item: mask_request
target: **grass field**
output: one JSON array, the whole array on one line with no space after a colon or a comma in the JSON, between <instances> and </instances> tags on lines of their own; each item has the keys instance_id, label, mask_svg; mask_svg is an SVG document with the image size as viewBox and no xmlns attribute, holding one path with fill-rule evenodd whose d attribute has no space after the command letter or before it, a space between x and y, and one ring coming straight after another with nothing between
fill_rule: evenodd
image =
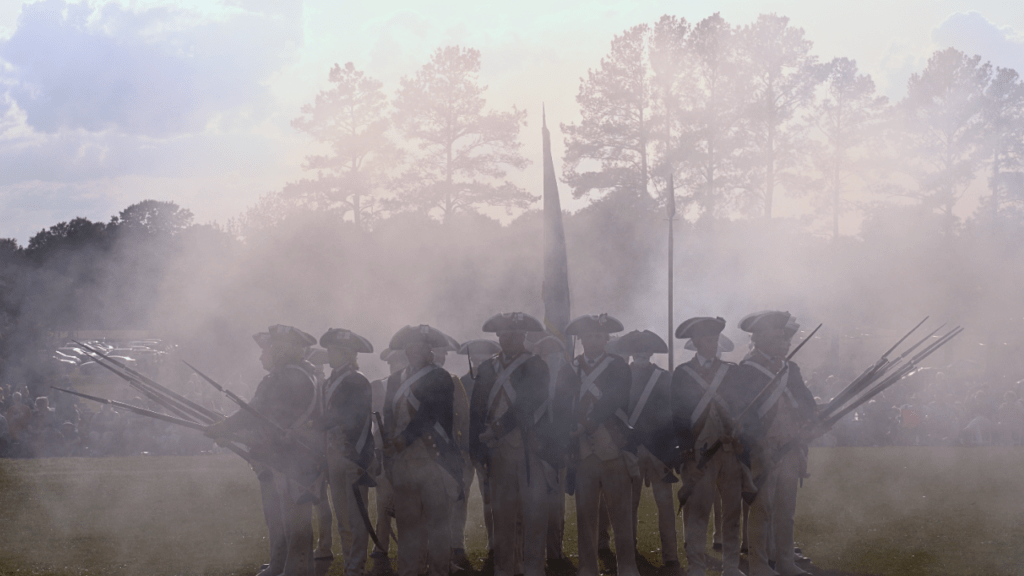
<instances>
[{"instance_id":1,"label":"grass field","mask_svg":"<svg viewBox=\"0 0 1024 576\"><path fill-rule=\"evenodd\" d=\"M259 504L258 485L246 465L235 456L0 460L0 575L251 575L266 558L266 533ZM957 575L1024 575L1024 449L864 448L811 449L811 477L800 492L796 539L818 567L860 574ZM638 547L654 564L660 564L653 503L646 490L641 515ZM472 491L467 545L470 558L482 559L484 542L478 492ZM566 552L576 554L574 509L570 500L567 507ZM329 574L341 574L340 562L334 563Z\"/></svg>"}]
</instances>

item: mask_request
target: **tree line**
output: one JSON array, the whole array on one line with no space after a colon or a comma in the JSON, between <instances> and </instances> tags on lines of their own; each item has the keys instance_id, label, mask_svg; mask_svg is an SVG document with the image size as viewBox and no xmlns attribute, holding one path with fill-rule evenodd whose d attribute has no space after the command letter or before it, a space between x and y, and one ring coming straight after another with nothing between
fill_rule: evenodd
<instances>
[{"instance_id":1,"label":"tree line","mask_svg":"<svg viewBox=\"0 0 1024 576\"><path fill-rule=\"evenodd\" d=\"M760 308L785 307L826 320L838 340L895 328L921 311L980 325L972 355L1009 378L1024 335L1012 319L1024 315L1013 288L1023 279L1018 265L1024 238L1024 88L1018 74L949 48L933 54L925 68L909 77L906 96L896 103L878 95L872 79L846 57L820 63L803 31L773 13L737 27L715 14L695 24L673 15L632 27L612 39L608 53L579 81L580 121L561 125L566 143L561 180L589 206L565 217L574 313L613 311L637 327L659 330L664 325L665 201L671 175L680 212L676 258L678 313L736 315ZM481 53L469 47L441 47L388 96L380 82L350 63L330 69L329 86L301 108L292 126L322 144L322 152L305 158L304 177L266 196L226 225L196 225L189 209L152 199L130 206L104 223L80 217L40 231L23 247L12 239L0 240L0 357L9 367L58 332L88 329L142 328L187 341L194 352L249 363L248 334L281 321L315 330L341 318L381 342L404 323L433 322L457 337L476 336L478 319L494 314L496 304L539 313L541 220L535 196L510 182L509 173L529 163L520 151L526 110L491 110L479 77ZM818 210L813 218L780 219L773 211L780 192L804 195ZM969 184L987 177L988 192L975 214L962 220L953 211ZM856 236L838 234L841 216L854 209L864 218ZM497 207L511 214L504 224L494 218ZM839 343L830 353L839 358L846 349Z\"/></svg>"},{"instance_id":2,"label":"tree line","mask_svg":"<svg viewBox=\"0 0 1024 576\"><path fill-rule=\"evenodd\" d=\"M909 76L905 97L893 103L876 92L875 82L847 57L822 62L812 52L812 42L784 16L763 14L750 24L733 26L716 13L698 22L666 14L654 23L634 25L612 39L608 53L581 80L577 97L581 121L560 125L565 139L562 177L576 198L599 198L609 194L645 194L663 201L671 174L680 208L689 220L772 217L779 192L807 198L816 210L816 225L826 224L832 238L839 236L842 214L882 205L907 205L944 216L944 233L952 234L961 222L953 208L977 178L987 176L988 193L981 212L995 231L1005 218L1016 218L1024 198L1024 86L1017 72L950 48L934 52L924 69ZM412 210L443 220L456 212L498 207L511 211L529 208L538 199L507 180L507 171L522 169L528 162L519 151L526 110L495 111L486 109L486 87L479 82L480 52L452 45L437 49L417 72L402 78L390 99L381 83L349 63L330 69L330 88L319 93L292 125L325 146L326 153L308 156L303 167L309 176L267 196L242 221L272 220L286 206L335 211L362 226L392 214Z\"/></svg>"}]
</instances>

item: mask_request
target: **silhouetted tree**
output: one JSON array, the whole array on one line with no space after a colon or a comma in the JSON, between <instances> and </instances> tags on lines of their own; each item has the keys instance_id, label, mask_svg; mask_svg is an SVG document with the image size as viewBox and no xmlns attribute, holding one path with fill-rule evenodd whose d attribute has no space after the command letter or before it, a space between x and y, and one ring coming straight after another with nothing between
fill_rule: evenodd
<instances>
[{"instance_id":1,"label":"silhouetted tree","mask_svg":"<svg viewBox=\"0 0 1024 576\"><path fill-rule=\"evenodd\" d=\"M712 217L728 208L733 191L740 186L742 174L738 162L743 143L740 126L749 89L749 80L739 56L735 29L716 13L697 24L687 38L688 68L692 78L689 88L682 94L684 111L681 144L686 150L680 154L683 167L680 189L689 191L688 197L695 205L701 217Z\"/></svg>"},{"instance_id":2,"label":"silhouetted tree","mask_svg":"<svg viewBox=\"0 0 1024 576\"><path fill-rule=\"evenodd\" d=\"M586 80L582 79L577 97L582 119L579 125L561 123L566 146L562 176L572 189L573 196L577 198L589 195L593 191L627 192L631 194L647 194L650 175L650 148L652 136L652 76L648 62L649 25L640 24L613 38L610 52L601 61L599 69L589 70Z\"/></svg>"},{"instance_id":3,"label":"silhouetted tree","mask_svg":"<svg viewBox=\"0 0 1024 576\"><path fill-rule=\"evenodd\" d=\"M30 238L25 251L27 256L38 262L44 260L59 250L72 251L82 249L88 246L93 247L97 246L106 241L107 226L99 222L93 222L83 217L78 217L66 222L61 222L39 232Z\"/></svg>"},{"instance_id":4,"label":"silhouetted tree","mask_svg":"<svg viewBox=\"0 0 1024 576\"><path fill-rule=\"evenodd\" d=\"M981 56L970 57L960 51L950 48L933 54L924 70L911 76L907 86L907 96L898 104L903 152L902 166L917 182L917 188L904 193L920 201L922 209L940 212L944 217L944 232L948 239L953 235L956 218L953 209L973 180L981 166L985 125L985 90L991 77L991 64L981 62Z\"/></svg>"},{"instance_id":5,"label":"silhouetted tree","mask_svg":"<svg viewBox=\"0 0 1024 576\"><path fill-rule=\"evenodd\" d=\"M146 200L129 206L111 219L110 225L130 233L139 233L154 236L174 236L192 225L193 213L188 209L182 208L173 202L152 200Z\"/></svg>"},{"instance_id":6,"label":"silhouetted tree","mask_svg":"<svg viewBox=\"0 0 1024 576\"><path fill-rule=\"evenodd\" d=\"M993 235L998 233L1001 212L1011 207L1018 216L1024 206L1024 85L1015 70L997 67L994 77L986 88L982 114L985 124L982 145L989 158L990 166L989 188L991 192L987 207L990 211Z\"/></svg>"},{"instance_id":7,"label":"silhouetted tree","mask_svg":"<svg viewBox=\"0 0 1024 576\"><path fill-rule=\"evenodd\" d=\"M810 52L812 42L805 39L803 29L790 26L788 17L762 13L753 24L744 27L739 34L742 48L742 57L749 65L749 73L753 83L746 120L749 133L748 149L751 156L748 191L755 204L760 204L765 219L771 219L776 186L794 173L785 173L800 163L800 148L806 143L804 126L799 123L797 113L813 101L815 89L824 79L827 70Z\"/></svg>"},{"instance_id":8,"label":"silhouetted tree","mask_svg":"<svg viewBox=\"0 0 1024 576\"><path fill-rule=\"evenodd\" d=\"M825 82L825 95L811 110L806 119L824 139L824 147L814 146L811 158L814 167L821 176L812 185L812 189L818 192L818 199L831 215L833 240L839 236L839 217L847 204L843 199L843 186L846 181L865 171L864 163L851 156L853 150L864 146L871 136L870 130L879 120L887 105L887 97L875 95L875 85L870 76L858 74L856 62L847 58L835 58L829 65L828 75Z\"/></svg>"},{"instance_id":9,"label":"silhouetted tree","mask_svg":"<svg viewBox=\"0 0 1024 576\"><path fill-rule=\"evenodd\" d=\"M426 64L414 76L402 78L394 102L396 126L406 138L415 143L417 151L411 161L412 167L402 175L398 187L399 207L429 213L437 211L444 220L458 212L486 206L504 206L507 210L526 207L536 198L505 179L508 167L522 169L529 163L519 152L518 132L525 124L526 112L515 107L509 112L484 112L486 86L479 85L480 53L474 49L450 46L437 49Z\"/></svg>"},{"instance_id":10,"label":"silhouetted tree","mask_svg":"<svg viewBox=\"0 0 1024 576\"><path fill-rule=\"evenodd\" d=\"M664 14L653 26L648 43L648 59L651 70L651 116L650 121L652 140L656 154L650 160L652 180L658 180L662 186L666 188L668 175L675 173L679 166L685 145L681 145L682 127L683 123L682 96L692 91L693 79L688 69L689 64L687 38L691 28L685 19Z\"/></svg>"},{"instance_id":11,"label":"silhouetted tree","mask_svg":"<svg viewBox=\"0 0 1024 576\"><path fill-rule=\"evenodd\" d=\"M343 218L350 211L357 226L374 213L373 197L383 191L388 181L388 171L398 160L398 150L388 135L390 123L387 117L387 100L383 92L381 82L365 75L349 62L343 67L335 64L330 71L328 79L335 87L317 94L314 103L304 105L301 110L303 115L292 121L292 126L331 148L328 154L307 156L303 169L315 173L317 177L288 184L283 191L283 197L299 199L315 210L339 210Z\"/></svg>"}]
</instances>

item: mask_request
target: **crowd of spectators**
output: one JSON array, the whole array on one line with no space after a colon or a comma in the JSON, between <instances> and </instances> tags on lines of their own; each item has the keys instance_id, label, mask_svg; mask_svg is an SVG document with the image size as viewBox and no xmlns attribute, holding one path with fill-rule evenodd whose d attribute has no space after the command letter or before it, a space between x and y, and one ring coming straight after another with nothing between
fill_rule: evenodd
<instances>
[{"instance_id":1,"label":"crowd of spectators","mask_svg":"<svg viewBox=\"0 0 1024 576\"><path fill-rule=\"evenodd\" d=\"M0 457L23 458L65 456L121 456L147 454L156 455L186 455L213 451L215 444L198 431L139 415L123 409L81 400L50 388L45 395L34 395L27 386L13 386L0 381ZM144 408L159 409L149 405L142 398L135 398L130 403ZM74 387L66 381L57 387Z\"/></svg>"},{"instance_id":2,"label":"crowd of spectators","mask_svg":"<svg viewBox=\"0 0 1024 576\"><path fill-rule=\"evenodd\" d=\"M955 369L925 369L898 383L841 420L831 432L817 442L822 445L855 446L1024 446L1024 381L992 379L957 374ZM813 379L810 385L820 403L835 396L847 384L831 375L823 379Z\"/></svg>"}]
</instances>

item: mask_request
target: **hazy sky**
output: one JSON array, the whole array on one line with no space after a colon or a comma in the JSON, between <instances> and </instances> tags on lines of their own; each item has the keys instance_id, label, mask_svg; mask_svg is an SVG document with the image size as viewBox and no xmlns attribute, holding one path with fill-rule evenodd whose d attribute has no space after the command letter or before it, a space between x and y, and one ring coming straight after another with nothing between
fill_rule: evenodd
<instances>
[{"instance_id":1,"label":"hazy sky","mask_svg":"<svg viewBox=\"0 0 1024 576\"><path fill-rule=\"evenodd\" d=\"M24 244L39 229L79 215L104 221L127 205L145 199L172 200L194 211L200 223L237 216L260 195L300 177L302 158L316 149L289 125L301 106L326 87L330 65L349 61L384 82L390 95L400 77L414 73L436 47L455 43L482 51L482 77L491 107L505 110L514 104L529 111L529 126L522 135L525 153L535 162L513 179L538 194L541 180L539 123L541 102L546 103L556 156L561 154L562 138L557 123L578 121L575 99L581 76L600 62L614 34L669 13L696 23L717 9L730 24L747 24L765 11L789 16L793 25L803 27L821 60L849 56L874 77L881 93L899 99L909 74L923 67L932 51L949 46L980 55L998 65L1024 71L1024 12L1015 1L888 0L755 2L738 0L714 3L683 1L522 1L495 7L490 2L235 1L23 2L0 0L0 87L4 92L0 115L0 237L14 237ZM782 198L778 211L800 211L800 205Z\"/></svg>"}]
</instances>

